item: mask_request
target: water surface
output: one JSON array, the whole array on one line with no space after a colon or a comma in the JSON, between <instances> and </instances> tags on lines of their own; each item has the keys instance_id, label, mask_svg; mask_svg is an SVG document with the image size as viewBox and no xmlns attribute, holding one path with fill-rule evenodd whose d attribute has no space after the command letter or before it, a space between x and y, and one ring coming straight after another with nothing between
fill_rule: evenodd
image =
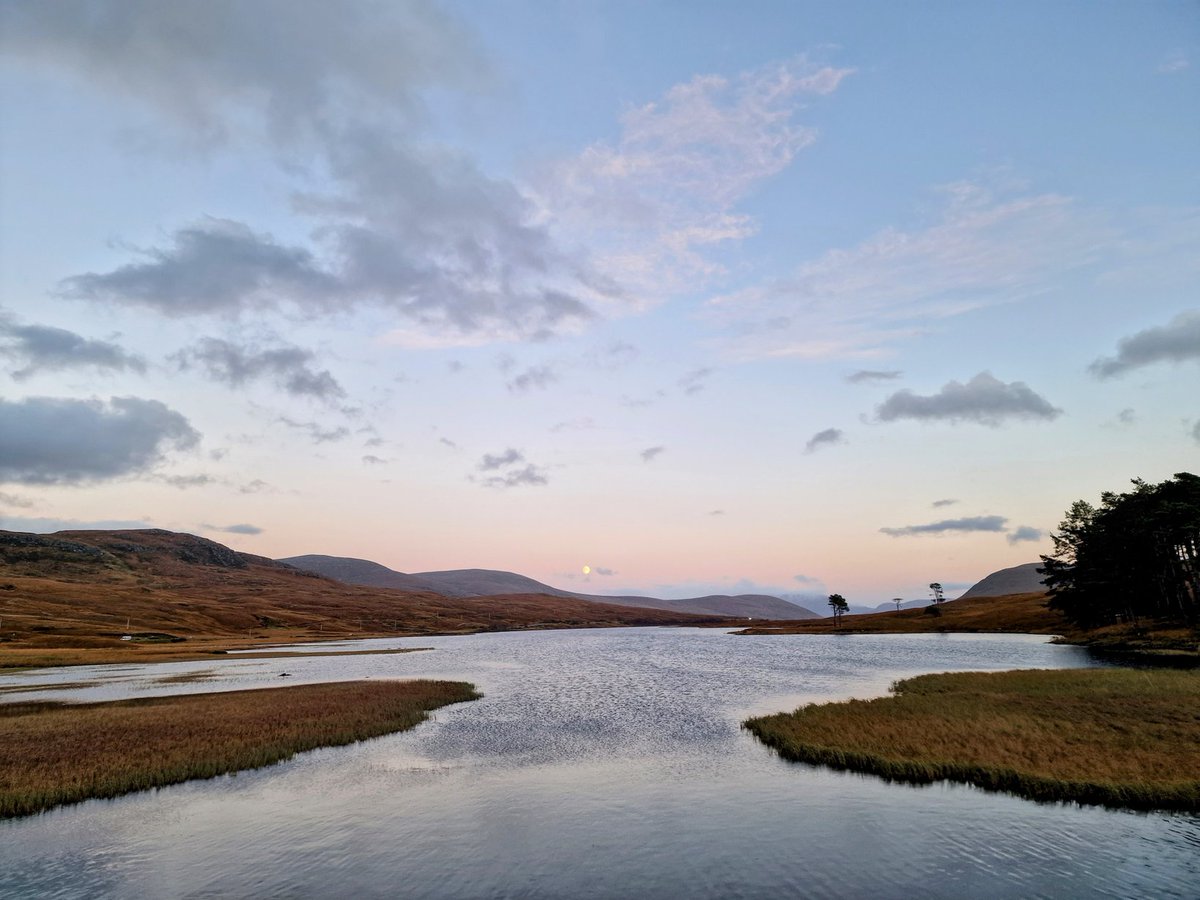
<instances>
[{"instance_id":1,"label":"water surface","mask_svg":"<svg viewBox=\"0 0 1200 900\"><path fill-rule=\"evenodd\" d=\"M882 694L893 679L922 672L1095 665L1081 648L1049 645L1043 637L986 635L739 636L703 629L616 629L536 632L355 642L353 648L423 646L433 651L394 655L252 660L229 657L209 662L51 670L0 677L0 688L17 684L39 690L0 695L0 701L48 698L87 700L347 679L426 676L471 680L485 693L482 700L439 710L432 721L413 730L348 747L317 750L267 769L66 808L0 825L0 895L51 897L255 897L612 898L1177 896L1194 898L1200 879L1200 818L1130 813L1067 805L1044 805L953 784L914 787L782 761L739 727L747 715L783 710L813 700ZM198 684L163 683L166 676L206 672ZM87 688L52 688L87 681Z\"/></svg>"}]
</instances>

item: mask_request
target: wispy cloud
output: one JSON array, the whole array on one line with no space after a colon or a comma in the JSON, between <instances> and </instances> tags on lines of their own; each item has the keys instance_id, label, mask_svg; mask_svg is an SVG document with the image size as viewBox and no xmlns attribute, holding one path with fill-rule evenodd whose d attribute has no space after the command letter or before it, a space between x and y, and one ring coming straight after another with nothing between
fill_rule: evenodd
<instances>
[{"instance_id":1,"label":"wispy cloud","mask_svg":"<svg viewBox=\"0 0 1200 900\"><path fill-rule=\"evenodd\" d=\"M987 372L981 372L965 384L951 380L933 395L918 395L909 390L902 390L888 397L876 410L879 421L888 422L906 419L921 421L973 422L994 427L1006 420L1016 419L1033 420L1053 420L1063 413L1022 382L1004 383Z\"/></svg>"},{"instance_id":2,"label":"wispy cloud","mask_svg":"<svg viewBox=\"0 0 1200 900\"><path fill-rule=\"evenodd\" d=\"M678 380L678 385L686 395L694 395L704 390L707 386L707 381L715 370L710 367L701 367L688 372Z\"/></svg>"},{"instance_id":3,"label":"wispy cloud","mask_svg":"<svg viewBox=\"0 0 1200 900\"><path fill-rule=\"evenodd\" d=\"M303 432L311 439L314 444L320 444L344 440L350 436L350 432L348 428L341 426L330 428L313 421L305 422L295 420L281 415L276 421L292 429Z\"/></svg>"},{"instance_id":4,"label":"wispy cloud","mask_svg":"<svg viewBox=\"0 0 1200 900\"><path fill-rule=\"evenodd\" d=\"M484 487L499 488L509 488L523 486L543 486L549 483L544 468L527 461L522 453L511 447L500 453L483 455L476 467L477 471L485 473L498 473L479 480Z\"/></svg>"},{"instance_id":5,"label":"wispy cloud","mask_svg":"<svg viewBox=\"0 0 1200 900\"><path fill-rule=\"evenodd\" d=\"M644 449L639 453L644 462L651 462L664 452L666 448L663 446L655 446Z\"/></svg>"},{"instance_id":6,"label":"wispy cloud","mask_svg":"<svg viewBox=\"0 0 1200 900\"><path fill-rule=\"evenodd\" d=\"M1147 329L1119 340L1116 356L1097 359L1089 367L1089 371L1097 377L1106 378L1122 374L1128 371L1161 362L1181 363L1200 360L1200 310L1192 310L1178 314L1166 325Z\"/></svg>"},{"instance_id":7,"label":"wispy cloud","mask_svg":"<svg viewBox=\"0 0 1200 900\"><path fill-rule=\"evenodd\" d=\"M901 376L902 372L895 370L859 370L846 376L846 381L853 384L872 383L895 380Z\"/></svg>"},{"instance_id":8,"label":"wispy cloud","mask_svg":"<svg viewBox=\"0 0 1200 900\"><path fill-rule=\"evenodd\" d=\"M835 428L829 428L814 434L807 442L805 448L805 453L810 454L822 448L844 443L846 439L843 431Z\"/></svg>"},{"instance_id":9,"label":"wispy cloud","mask_svg":"<svg viewBox=\"0 0 1200 900\"><path fill-rule=\"evenodd\" d=\"M236 344L222 339L204 338L191 347L174 354L173 358L182 371L197 366L214 380L237 389L251 381L266 379L288 394L329 403L345 398L345 390L328 370L318 370L311 365L314 356L313 352L291 345L287 345L264 349Z\"/></svg>"},{"instance_id":10,"label":"wispy cloud","mask_svg":"<svg viewBox=\"0 0 1200 900\"><path fill-rule=\"evenodd\" d=\"M252 536L264 533L264 529L254 525L242 523L223 526L208 524L203 524L202 527L209 531Z\"/></svg>"},{"instance_id":11,"label":"wispy cloud","mask_svg":"<svg viewBox=\"0 0 1200 900\"><path fill-rule=\"evenodd\" d=\"M987 532L1005 532L1007 519L1001 516L992 515L942 520L931 523L898 527L886 527L879 529L882 533L895 537L933 534Z\"/></svg>"},{"instance_id":12,"label":"wispy cloud","mask_svg":"<svg viewBox=\"0 0 1200 900\"><path fill-rule=\"evenodd\" d=\"M956 504L960 501L956 499L950 498L944 498L932 502L931 505L934 508L941 508Z\"/></svg>"},{"instance_id":13,"label":"wispy cloud","mask_svg":"<svg viewBox=\"0 0 1200 900\"><path fill-rule=\"evenodd\" d=\"M22 366L11 373L15 380L25 380L40 372L84 368L101 370L145 372L146 364L142 357L126 351L115 343L85 338L78 334L61 328L38 325L18 325L8 320L0 312L0 359L5 357Z\"/></svg>"},{"instance_id":14,"label":"wispy cloud","mask_svg":"<svg viewBox=\"0 0 1200 900\"><path fill-rule=\"evenodd\" d=\"M905 230L886 228L856 246L830 251L799 266L791 276L712 298L708 310L711 321L725 330L729 352L747 358L789 356L808 358L850 357L876 354L889 344L927 330L933 322L997 303L1031 296L1065 274L1097 260L1100 247L1112 246L1112 237L1099 218L1081 210L1069 198L1052 194L1003 195L980 182L962 181L942 187L944 202L939 217L927 226Z\"/></svg>"},{"instance_id":15,"label":"wispy cloud","mask_svg":"<svg viewBox=\"0 0 1200 900\"><path fill-rule=\"evenodd\" d=\"M550 365L538 365L526 369L507 382L507 387L510 392L519 393L527 392L533 389L545 389L559 381L559 376Z\"/></svg>"}]
</instances>

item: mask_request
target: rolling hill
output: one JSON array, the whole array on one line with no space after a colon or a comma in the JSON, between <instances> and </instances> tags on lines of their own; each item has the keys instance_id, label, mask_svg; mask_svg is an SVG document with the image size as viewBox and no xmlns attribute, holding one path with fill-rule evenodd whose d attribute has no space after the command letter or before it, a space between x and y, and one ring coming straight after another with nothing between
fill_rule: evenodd
<instances>
[{"instance_id":1,"label":"rolling hill","mask_svg":"<svg viewBox=\"0 0 1200 900\"><path fill-rule=\"evenodd\" d=\"M64 531L49 535L0 531L0 666L47 664L69 650L105 650L109 655L74 661L113 661L172 648L195 655L199 647L262 642L280 643L349 637L457 633L527 628L716 623L720 618L520 592L491 596L486 603L424 591L350 585L261 557L240 553L205 538L155 529L118 531Z\"/></svg>"},{"instance_id":2,"label":"rolling hill","mask_svg":"<svg viewBox=\"0 0 1200 900\"><path fill-rule=\"evenodd\" d=\"M516 573L497 570L467 569L406 574L367 560L319 555L303 555L276 560L281 563L350 584L431 591L446 597L463 598L483 598L503 594L537 594L604 604L610 604L688 614L729 617L797 620L821 617L817 613L777 597L766 595L716 595L676 600L630 595L613 596L586 594L561 590Z\"/></svg>"},{"instance_id":3,"label":"rolling hill","mask_svg":"<svg viewBox=\"0 0 1200 900\"><path fill-rule=\"evenodd\" d=\"M1043 563L1036 562L1003 569L990 574L968 589L959 599L1004 596L1016 594L1040 592L1046 590L1042 580L1043 576L1037 571Z\"/></svg>"}]
</instances>

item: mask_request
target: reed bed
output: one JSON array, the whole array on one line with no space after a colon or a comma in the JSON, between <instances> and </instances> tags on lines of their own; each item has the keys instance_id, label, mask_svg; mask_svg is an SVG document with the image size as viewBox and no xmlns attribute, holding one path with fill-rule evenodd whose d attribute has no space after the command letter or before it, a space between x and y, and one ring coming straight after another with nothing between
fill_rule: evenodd
<instances>
[{"instance_id":1,"label":"reed bed","mask_svg":"<svg viewBox=\"0 0 1200 900\"><path fill-rule=\"evenodd\" d=\"M1172 670L1089 669L927 675L896 682L890 697L825 704L811 704L796 711L749 719L743 725L786 759L873 774L887 779L920 784L947 779L1044 801L1067 801L1127 808L1200 811L1200 672Z\"/></svg>"},{"instance_id":2,"label":"reed bed","mask_svg":"<svg viewBox=\"0 0 1200 900\"><path fill-rule=\"evenodd\" d=\"M342 745L411 728L425 720L429 710L480 697L472 685L460 682L417 680L346 682L72 705L41 702L0 704L0 819L17 817L92 798L102 798L269 765L317 747Z\"/></svg>"}]
</instances>

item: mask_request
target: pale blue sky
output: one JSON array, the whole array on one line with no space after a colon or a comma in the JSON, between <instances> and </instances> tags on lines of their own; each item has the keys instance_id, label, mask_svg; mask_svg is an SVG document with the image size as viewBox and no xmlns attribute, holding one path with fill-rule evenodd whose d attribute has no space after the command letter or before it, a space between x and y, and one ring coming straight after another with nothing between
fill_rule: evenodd
<instances>
[{"instance_id":1,"label":"pale blue sky","mask_svg":"<svg viewBox=\"0 0 1200 900\"><path fill-rule=\"evenodd\" d=\"M969 583L999 567L1035 560L1067 505L1142 476L1156 481L1200 465L1200 7L1193 3L181 3L4 3L0 237L0 528L39 530L117 521L198 532L271 557L311 552L367 557L406 572L472 566L510 569L574 589L680 594L726 590L844 594L856 603L924 595L927 582Z\"/></svg>"}]
</instances>

